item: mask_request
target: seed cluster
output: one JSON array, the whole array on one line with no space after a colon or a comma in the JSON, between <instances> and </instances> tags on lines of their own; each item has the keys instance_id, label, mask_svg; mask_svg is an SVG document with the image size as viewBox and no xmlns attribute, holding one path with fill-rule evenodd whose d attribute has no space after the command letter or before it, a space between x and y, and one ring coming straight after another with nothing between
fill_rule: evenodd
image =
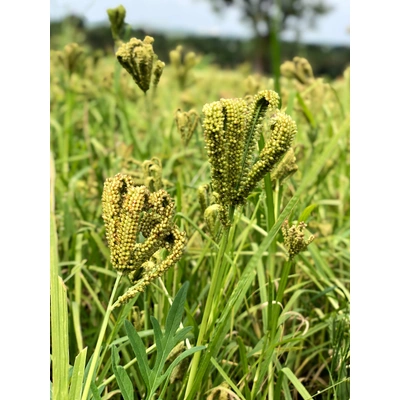
<instances>
[{"instance_id":1,"label":"seed cluster","mask_svg":"<svg viewBox=\"0 0 400 400\"><path fill-rule=\"evenodd\" d=\"M312 234L306 241L304 238L304 231L307 225L303 222L298 223L297 225L292 225L290 228L287 219L282 225L282 232L284 239L284 244L287 248L289 255L290 260L299 253L305 250L310 243L314 240L314 236Z\"/></svg>"},{"instance_id":2,"label":"seed cluster","mask_svg":"<svg viewBox=\"0 0 400 400\"><path fill-rule=\"evenodd\" d=\"M111 29L112 36L115 42L119 42L120 38L125 22L126 11L124 7L121 5L113 9L107 9L107 13L109 18Z\"/></svg>"},{"instance_id":3,"label":"seed cluster","mask_svg":"<svg viewBox=\"0 0 400 400\"><path fill-rule=\"evenodd\" d=\"M63 51L56 52L58 60L64 67L69 74L70 75L78 71L82 68L84 60L83 59L84 50L81 46L76 43L72 43L65 45Z\"/></svg>"},{"instance_id":4,"label":"seed cluster","mask_svg":"<svg viewBox=\"0 0 400 400\"><path fill-rule=\"evenodd\" d=\"M144 185L149 188L150 192L156 192L164 187L162 176L162 164L160 159L153 156L151 160L145 160L142 164L142 169Z\"/></svg>"},{"instance_id":5,"label":"seed cluster","mask_svg":"<svg viewBox=\"0 0 400 400\"><path fill-rule=\"evenodd\" d=\"M154 52L152 44L154 40L151 36L146 36L143 41L133 37L129 42L121 45L116 53L116 57L120 63L132 77L135 82L144 93L148 91L150 87L152 76L153 74L153 85L156 86L159 81L166 63L159 60Z\"/></svg>"},{"instance_id":6,"label":"seed cluster","mask_svg":"<svg viewBox=\"0 0 400 400\"><path fill-rule=\"evenodd\" d=\"M181 89L183 89L193 83L194 79L191 73L192 70L201 59L192 51L188 52L184 55L183 47L180 45L173 50L169 53L170 58L170 62L173 69L173 72L178 82Z\"/></svg>"},{"instance_id":7,"label":"seed cluster","mask_svg":"<svg viewBox=\"0 0 400 400\"><path fill-rule=\"evenodd\" d=\"M314 77L312 68L310 64L307 59L300 57L294 57L292 61L287 61L282 64L280 68L282 76L289 78L293 78L297 80L302 84L309 84L314 81Z\"/></svg>"},{"instance_id":8,"label":"seed cluster","mask_svg":"<svg viewBox=\"0 0 400 400\"><path fill-rule=\"evenodd\" d=\"M118 174L114 177L107 179L104 185L102 200L103 214L106 230L106 235L111 255L111 262L114 268L128 277L133 285L127 292L118 299L118 306L144 290L149 283L161 275L182 257L186 241L186 233L180 231L177 226L173 224L174 210L174 202L168 193L162 189L152 193L144 186L134 186L133 178L128 175ZM159 260L156 253L165 248L170 254L163 260Z\"/></svg>"},{"instance_id":9,"label":"seed cluster","mask_svg":"<svg viewBox=\"0 0 400 400\"><path fill-rule=\"evenodd\" d=\"M218 193L219 203L221 207L220 220L224 226L229 226L229 208L245 203L247 197L266 173L271 171L290 147L297 130L295 122L287 115L277 109L279 102L279 97L276 92L269 90L264 90L255 95L250 103L245 99L223 99L219 101L204 105L203 110L204 117L203 122L204 135L209 161L211 165L212 190ZM263 130L263 121L267 115L270 119L270 126L271 134L257 158L256 153L257 145Z\"/></svg>"},{"instance_id":10,"label":"seed cluster","mask_svg":"<svg viewBox=\"0 0 400 400\"><path fill-rule=\"evenodd\" d=\"M295 122L291 118L291 117L279 111L275 115L272 119L271 135L262 151L261 150L259 159L252 167L244 181L243 181L238 193L238 198L242 200L246 198L256 185L266 174L272 170L277 163L288 150L297 131Z\"/></svg>"},{"instance_id":11,"label":"seed cluster","mask_svg":"<svg viewBox=\"0 0 400 400\"><path fill-rule=\"evenodd\" d=\"M193 109L187 112L181 111L179 108L175 113L175 121L179 132L181 137L182 144L183 144L185 148L188 144L198 124L200 118L197 112Z\"/></svg>"},{"instance_id":12,"label":"seed cluster","mask_svg":"<svg viewBox=\"0 0 400 400\"><path fill-rule=\"evenodd\" d=\"M296 163L296 159L293 148L290 148L283 157L277 166L271 172L271 182L276 183L277 181L281 184L291 176L299 169Z\"/></svg>"}]
</instances>

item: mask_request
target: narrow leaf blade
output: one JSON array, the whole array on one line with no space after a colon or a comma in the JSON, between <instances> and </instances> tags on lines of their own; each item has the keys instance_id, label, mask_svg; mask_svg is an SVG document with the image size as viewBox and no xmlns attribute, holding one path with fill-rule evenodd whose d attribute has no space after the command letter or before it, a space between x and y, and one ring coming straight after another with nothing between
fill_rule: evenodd
<instances>
[{"instance_id":1,"label":"narrow leaf blade","mask_svg":"<svg viewBox=\"0 0 400 400\"><path fill-rule=\"evenodd\" d=\"M164 372L163 378L168 378L172 372L175 367L185 358L198 351L204 350L207 347L203 346L197 346L190 349L189 349L180 354L171 364L165 373Z\"/></svg>"},{"instance_id":2,"label":"narrow leaf blade","mask_svg":"<svg viewBox=\"0 0 400 400\"><path fill-rule=\"evenodd\" d=\"M287 367L281 369L281 372L285 374L295 387L296 389L303 398L303 400L309 400L313 398L303 385L297 378L291 370Z\"/></svg>"},{"instance_id":3,"label":"narrow leaf blade","mask_svg":"<svg viewBox=\"0 0 400 400\"><path fill-rule=\"evenodd\" d=\"M148 364L147 356L145 347L141 339L133 326L130 322L126 320L125 323L125 329L127 333L130 342L136 357L140 373L145 384L148 389L150 386L149 377L151 372L150 368Z\"/></svg>"},{"instance_id":4,"label":"narrow leaf blade","mask_svg":"<svg viewBox=\"0 0 400 400\"><path fill-rule=\"evenodd\" d=\"M180 289L177 294L170 309L166 320L166 324L165 328L166 334L170 334L174 335L178 328L182 318L184 310L184 305L189 285L189 282L185 282Z\"/></svg>"},{"instance_id":5,"label":"narrow leaf blade","mask_svg":"<svg viewBox=\"0 0 400 400\"><path fill-rule=\"evenodd\" d=\"M314 203L305 208L301 215L300 216L298 222L306 222L309 217L311 213L318 205L319 204Z\"/></svg>"},{"instance_id":6,"label":"narrow leaf blade","mask_svg":"<svg viewBox=\"0 0 400 400\"><path fill-rule=\"evenodd\" d=\"M123 367L121 366L117 366L115 370L113 371L116 377L117 382L124 400L134 400L134 395L133 386L131 381L127 373Z\"/></svg>"},{"instance_id":7,"label":"narrow leaf blade","mask_svg":"<svg viewBox=\"0 0 400 400\"><path fill-rule=\"evenodd\" d=\"M81 396L85 366L87 351L87 346L76 356L71 381L71 383L68 400L80 400Z\"/></svg>"}]
</instances>

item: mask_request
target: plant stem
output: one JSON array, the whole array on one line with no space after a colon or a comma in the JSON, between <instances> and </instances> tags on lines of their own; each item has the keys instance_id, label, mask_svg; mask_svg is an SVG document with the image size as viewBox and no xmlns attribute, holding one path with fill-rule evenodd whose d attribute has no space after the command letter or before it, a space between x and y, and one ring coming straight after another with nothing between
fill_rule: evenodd
<instances>
[{"instance_id":1,"label":"plant stem","mask_svg":"<svg viewBox=\"0 0 400 400\"><path fill-rule=\"evenodd\" d=\"M90 386L96 367L97 361L99 357L101 345L105 334L109 318L113 309L113 302L116 291L121 278L122 274L118 273L110 298L105 316L104 317L98 339L96 345L92 360L81 399L82 400L87 400L89 394Z\"/></svg>"},{"instance_id":2,"label":"plant stem","mask_svg":"<svg viewBox=\"0 0 400 400\"><path fill-rule=\"evenodd\" d=\"M222 268L222 262L227 246L230 229L230 227L223 232L216 262L214 266L213 275L212 274L210 289L208 293L205 309L203 316L197 341L197 346L201 346L207 338L206 334L213 319L212 310L212 305L216 306L215 302L215 297L218 291L218 289L222 287L222 282L224 275L224 268ZM194 354L191 366L190 373L185 393L185 400L190 392L198 367L200 360L200 351Z\"/></svg>"},{"instance_id":3,"label":"plant stem","mask_svg":"<svg viewBox=\"0 0 400 400\"><path fill-rule=\"evenodd\" d=\"M64 137L59 139L62 143L62 150L61 159L63 160L62 169L62 176L67 182L69 171L69 160L70 144L72 133L72 117L74 106L74 97L73 93L70 88L70 80L68 80L68 85L66 89L66 110L64 116L64 122L63 126L64 132Z\"/></svg>"}]
</instances>

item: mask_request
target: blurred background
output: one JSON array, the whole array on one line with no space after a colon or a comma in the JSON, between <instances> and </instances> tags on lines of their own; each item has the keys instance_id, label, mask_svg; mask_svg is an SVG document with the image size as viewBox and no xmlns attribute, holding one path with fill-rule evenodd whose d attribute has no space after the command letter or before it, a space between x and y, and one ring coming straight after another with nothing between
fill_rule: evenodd
<instances>
[{"instance_id":1,"label":"blurred background","mask_svg":"<svg viewBox=\"0 0 400 400\"><path fill-rule=\"evenodd\" d=\"M279 74L279 64L296 56L306 57L312 66L315 75L333 79L341 75L350 62L350 37L349 32L350 10L349 0L148 0L144 1L128 0L124 2L109 0L50 0L51 9L50 40L52 50L59 50L68 43L75 42L95 50L110 54L114 52L114 43L107 14L107 9L116 7L121 4L126 8L127 38L134 37L141 39L147 34L155 38L154 48L160 59L166 61L169 57L169 51L180 44L189 50L201 55L205 62L216 64L223 68L232 69L245 64L250 66L253 71L271 76Z\"/></svg>"}]
</instances>

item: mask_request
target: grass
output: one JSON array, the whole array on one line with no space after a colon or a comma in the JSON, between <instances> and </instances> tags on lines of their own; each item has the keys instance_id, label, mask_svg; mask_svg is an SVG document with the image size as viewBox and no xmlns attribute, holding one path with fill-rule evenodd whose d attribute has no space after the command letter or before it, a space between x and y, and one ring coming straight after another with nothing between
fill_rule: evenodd
<instances>
[{"instance_id":1,"label":"grass","mask_svg":"<svg viewBox=\"0 0 400 400\"><path fill-rule=\"evenodd\" d=\"M240 71L223 71L212 65L201 63L191 71L193 80L183 90L169 61L158 85L144 96L111 55L96 60L87 52L79 58L80 64L72 74L53 59L51 79L51 147L53 159L52 181L51 240L52 399L99 399L145 398L148 382L141 363L147 355L150 369L156 364L161 335L171 331L167 316L184 282L189 282L179 331L186 333L158 367L162 373L187 350L200 346L200 350L177 362L166 384L159 386L154 398L173 399L237 398L246 399L349 399L349 82L348 73L334 82L317 80L306 86L282 76L280 82L282 106L297 123L298 131L294 144L298 171L284 182L271 181L269 174L250 196L246 205L234 213L232 226L218 238L208 234L197 196L197 187L210 181L210 171L200 125L187 146L183 145L174 121L176 109L201 111L203 105L220 99L254 94L246 83L247 75ZM118 173L140 172L142 162L156 156L161 160L164 186L176 203L175 223L189 236L184 257L161 278L150 284L146 291L119 308L111 309L113 300L125 292L131 283L112 268L101 213L101 199L104 181ZM302 253L289 262L280 229L286 218L293 222L305 220L316 240ZM144 345L139 354L130 344L133 334L131 325ZM274 81L259 76L260 89L274 89Z\"/></svg>"}]
</instances>

